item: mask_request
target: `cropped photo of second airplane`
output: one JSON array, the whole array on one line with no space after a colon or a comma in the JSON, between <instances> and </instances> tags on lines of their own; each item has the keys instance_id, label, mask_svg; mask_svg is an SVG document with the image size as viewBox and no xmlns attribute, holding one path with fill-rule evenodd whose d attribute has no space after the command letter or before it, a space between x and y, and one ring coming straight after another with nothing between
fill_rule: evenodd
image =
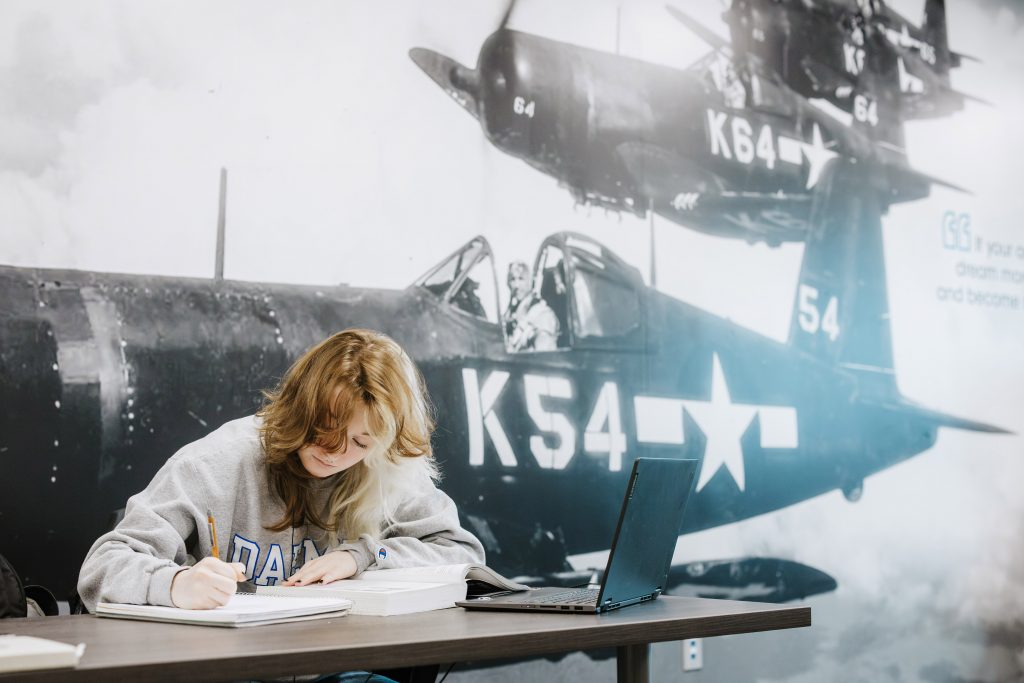
<instances>
[{"instance_id":1,"label":"cropped photo of second airplane","mask_svg":"<svg viewBox=\"0 0 1024 683\"><path fill-rule=\"evenodd\" d=\"M807 239L811 227L810 208L826 165L837 158L869 166L884 207L928 197L932 183L959 189L958 185L915 170L908 161L904 141L905 121L949 115L963 108L965 100L981 101L952 89L948 73L968 58L949 49L944 0L927 0L920 28L877 0L823 0L817 1L737 0L721 15L729 29L729 41L694 19L679 5L667 5L665 11L680 21L681 38L696 35L712 50L685 70L587 48L506 27L516 5L508 3L495 31L483 41L474 69L424 46L410 49L410 59L478 122L488 142L556 180L580 203L645 216L651 211L679 225L712 234L775 245Z\"/></svg>"}]
</instances>

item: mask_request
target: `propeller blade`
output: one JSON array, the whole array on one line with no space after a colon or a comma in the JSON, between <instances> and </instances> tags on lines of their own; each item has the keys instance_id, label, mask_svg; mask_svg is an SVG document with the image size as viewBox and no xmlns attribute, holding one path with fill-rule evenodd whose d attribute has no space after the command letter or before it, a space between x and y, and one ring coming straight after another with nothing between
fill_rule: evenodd
<instances>
[{"instance_id":1,"label":"propeller blade","mask_svg":"<svg viewBox=\"0 0 1024 683\"><path fill-rule=\"evenodd\" d=\"M666 5L666 10L677 20L682 23L705 42L714 49L720 52L726 52L729 47L728 41L718 35L679 9L671 5Z\"/></svg>"},{"instance_id":2,"label":"propeller blade","mask_svg":"<svg viewBox=\"0 0 1024 683\"><path fill-rule=\"evenodd\" d=\"M509 0L506 7L499 24L497 29L505 29L507 24L515 5L515 0Z\"/></svg>"},{"instance_id":3,"label":"propeller blade","mask_svg":"<svg viewBox=\"0 0 1024 683\"><path fill-rule=\"evenodd\" d=\"M425 48L411 48L408 54L414 63L469 113L478 119L478 106L476 96L478 89L478 76L475 70L465 66L454 60L441 54Z\"/></svg>"}]
</instances>

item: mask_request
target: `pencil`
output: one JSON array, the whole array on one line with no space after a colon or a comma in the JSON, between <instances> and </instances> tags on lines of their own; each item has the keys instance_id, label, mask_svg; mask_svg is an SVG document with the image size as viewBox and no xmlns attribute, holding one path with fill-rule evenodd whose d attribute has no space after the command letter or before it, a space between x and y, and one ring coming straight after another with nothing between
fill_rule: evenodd
<instances>
[{"instance_id":1,"label":"pencil","mask_svg":"<svg viewBox=\"0 0 1024 683\"><path fill-rule=\"evenodd\" d=\"M219 549L217 539L215 523L212 513L208 508L207 514L208 518L208 523L211 541L211 556L219 558Z\"/></svg>"}]
</instances>

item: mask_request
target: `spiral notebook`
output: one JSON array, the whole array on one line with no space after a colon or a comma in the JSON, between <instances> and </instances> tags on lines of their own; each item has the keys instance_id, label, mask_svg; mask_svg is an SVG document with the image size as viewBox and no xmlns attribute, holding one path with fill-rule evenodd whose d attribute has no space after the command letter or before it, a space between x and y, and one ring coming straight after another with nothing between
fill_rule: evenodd
<instances>
[{"instance_id":1,"label":"spiral notebook","mask_svg":"<svg viewBox=\"0 0 1024 683\"><path fill-rule=\"evenodd\" d=\"M99 603L95 611L97 616L210 626L241 627L272 624L315 619L324 619L345 616L352 606L352 600L336 597L290 597L239 593L232 596L226 605L212 609L185 609L174 607L117 603Z\"/></svg>"}]
</instances>

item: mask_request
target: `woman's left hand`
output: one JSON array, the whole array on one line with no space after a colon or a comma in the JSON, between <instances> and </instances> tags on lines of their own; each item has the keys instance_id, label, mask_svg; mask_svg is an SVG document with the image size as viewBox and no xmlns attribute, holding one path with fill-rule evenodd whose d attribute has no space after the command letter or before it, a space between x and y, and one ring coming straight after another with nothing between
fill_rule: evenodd
<instances>
[{"instance_id":1,"label":"woman's left hand","mask_svg":"<svg viewBox=\"0 0 1024 683\"><path fill-rule=\"evenodd\" d=\"M351 552L345 551L335 551L307 562L281 585L286 586L301 586L319 582L326 583L350 577L356 573L357 567L355 560Z\"/></svg>"}]
</instances>

